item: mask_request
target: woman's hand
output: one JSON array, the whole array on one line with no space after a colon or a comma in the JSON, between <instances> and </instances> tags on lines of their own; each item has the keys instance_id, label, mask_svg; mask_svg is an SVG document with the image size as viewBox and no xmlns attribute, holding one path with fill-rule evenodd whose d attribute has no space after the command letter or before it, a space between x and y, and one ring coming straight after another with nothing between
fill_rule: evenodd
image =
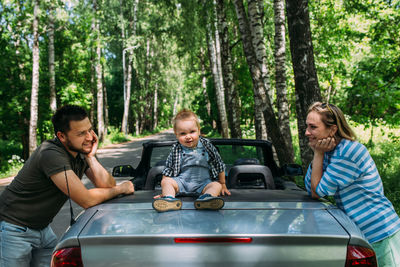
<instances>
[{"instance_id":1,"label":"woman's hand","mask_svg":"<svg viewBox=\"0 0 400 267\"><path fill-rule=\"evenodd\" d=\"M314 152L321 153L323 153L328 152L332 150L337 146L336 141L334 137L329 137L322 139L318 140L313 148Z\"/></svg>"}]
</instances>

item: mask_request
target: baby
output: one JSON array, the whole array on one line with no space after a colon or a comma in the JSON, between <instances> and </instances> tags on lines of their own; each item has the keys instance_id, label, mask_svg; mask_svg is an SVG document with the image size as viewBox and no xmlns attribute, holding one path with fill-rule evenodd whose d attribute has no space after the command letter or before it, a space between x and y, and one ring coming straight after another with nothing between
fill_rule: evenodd
<instances>
[{"instance_id":1,"label":"baby","mask_svg":"<svg viewBox=\"0 0 400 267\"><path fill-rule=\"evenodd\" d=\"M220 210L224 205L224 201L219 195L231 195L225 184L225 166L217 150L209 140L200 136L200 125L199 120L196 114L189 110L184 109L175 116L174 123L174 132L178 141L173 147L167 159L165 168L163 172L163 177L161 182L162 192L161 196L153 201L153 208L159 212L182 209L182 200L175 198L176 194L193 193L197 193L201 194L194 203L195 209L203 209ZM218 182L213 180L218 178Z\"/></svg>"}]
</instances>

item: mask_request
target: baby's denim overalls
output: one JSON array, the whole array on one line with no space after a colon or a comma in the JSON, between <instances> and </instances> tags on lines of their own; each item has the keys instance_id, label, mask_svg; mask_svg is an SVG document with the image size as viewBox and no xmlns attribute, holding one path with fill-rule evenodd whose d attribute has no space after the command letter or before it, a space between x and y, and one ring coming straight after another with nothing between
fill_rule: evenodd
<instances>
[{"instance_id":1,"label":"baby's denim overalls","mask_svg":"<svg viewBox=\"0 0 400 267\"><path fill-rule=\"evenodd\" d=\"M189 148L182 146L181 169L180 174L176 177L171 177L178 183L179 189L178 194L187 193L201 193L206 185L212 182L210 178L209 167L208 161L209 157L207 152L200 141L199 141L196 148Z\"/></svg>"}]
</instances>

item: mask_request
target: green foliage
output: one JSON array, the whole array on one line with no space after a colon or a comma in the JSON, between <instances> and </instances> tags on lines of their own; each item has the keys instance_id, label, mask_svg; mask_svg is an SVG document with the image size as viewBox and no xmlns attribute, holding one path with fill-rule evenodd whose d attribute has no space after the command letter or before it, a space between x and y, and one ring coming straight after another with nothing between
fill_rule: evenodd
<instances>
[{"instance_id":1,"label":"green foliage","mask_svg":"<svg viewBox=\"0 0 400 267\"><path fill-rule=\"evenodd\" d=\"M366 124L371 121L375 125L380 119L391 124L398 124L400 120L400 80L399 71L400 57L395 63L389 58L374 58L365 58L359 63L357 71L352 82L353 86L346 89L348 95L344 110L345 113L350 114L352 119L360 123Z\"/></svg>"},{"instance_id":2,"label":"green foliage","mask_svg":"<svg viewBox=\"0 0 400 267\"><path fill-rule=\"evenodd\" d=\"M22 166L24 161L21 157L22 153L22 145L19 143L13 141L9 142L2 140L0 140L0 178L7 177L8 177L15 174Z\"/></svg>"},{"instance_id":3,"label":"green foliage","mask_svg":"<svg viewBox=\"0 0 400 267\"><path fill-rule=\"evenodd\" d=\"M99 146L104 147L111 144L115 144L127 142L132 140L134 138L130 135L126 135L119 131L119 129L111 126L111 127L108 128L108 133L105 137L103 143Z\"/></svg>"},{"instance_id":4,"label":"green foliage","mask_svg":"<svg viewBox=\"0 0 400 267\"><path fill-rule=\"evenodd\" d=\"M391 201L395 208L398 214L400 214L400 169L399 170L400 162L400 143L395 141L393 142L381 142L377 141L379 142L375 142L374 146L368 146L369 151L375 162L378 169L383 182L384 189L386 197ZM400 134L397 135L397 141L400 136Z\"/></svg>"}]
</instances>

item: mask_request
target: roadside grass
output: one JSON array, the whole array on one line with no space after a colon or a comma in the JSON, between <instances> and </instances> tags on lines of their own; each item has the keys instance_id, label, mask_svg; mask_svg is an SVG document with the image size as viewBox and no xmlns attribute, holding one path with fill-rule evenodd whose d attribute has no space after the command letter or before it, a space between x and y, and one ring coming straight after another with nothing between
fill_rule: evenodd
<instances>
[{"instance_id":1,"label":"roadside grass","mask_svg":"<svg viewBox=\"0 0 400 267\"><path fill-rule=\"evenodd\" d=\"M119 130L118 128L114 127L109 127L108 130L108 132L103 141L103 142L100 143L99 148L101 148L107 146L111 144L115 144L122 143L130 141L134 139L134 136L129 134L127 135L126 135Z\"/></svg>"}]
</instances>

